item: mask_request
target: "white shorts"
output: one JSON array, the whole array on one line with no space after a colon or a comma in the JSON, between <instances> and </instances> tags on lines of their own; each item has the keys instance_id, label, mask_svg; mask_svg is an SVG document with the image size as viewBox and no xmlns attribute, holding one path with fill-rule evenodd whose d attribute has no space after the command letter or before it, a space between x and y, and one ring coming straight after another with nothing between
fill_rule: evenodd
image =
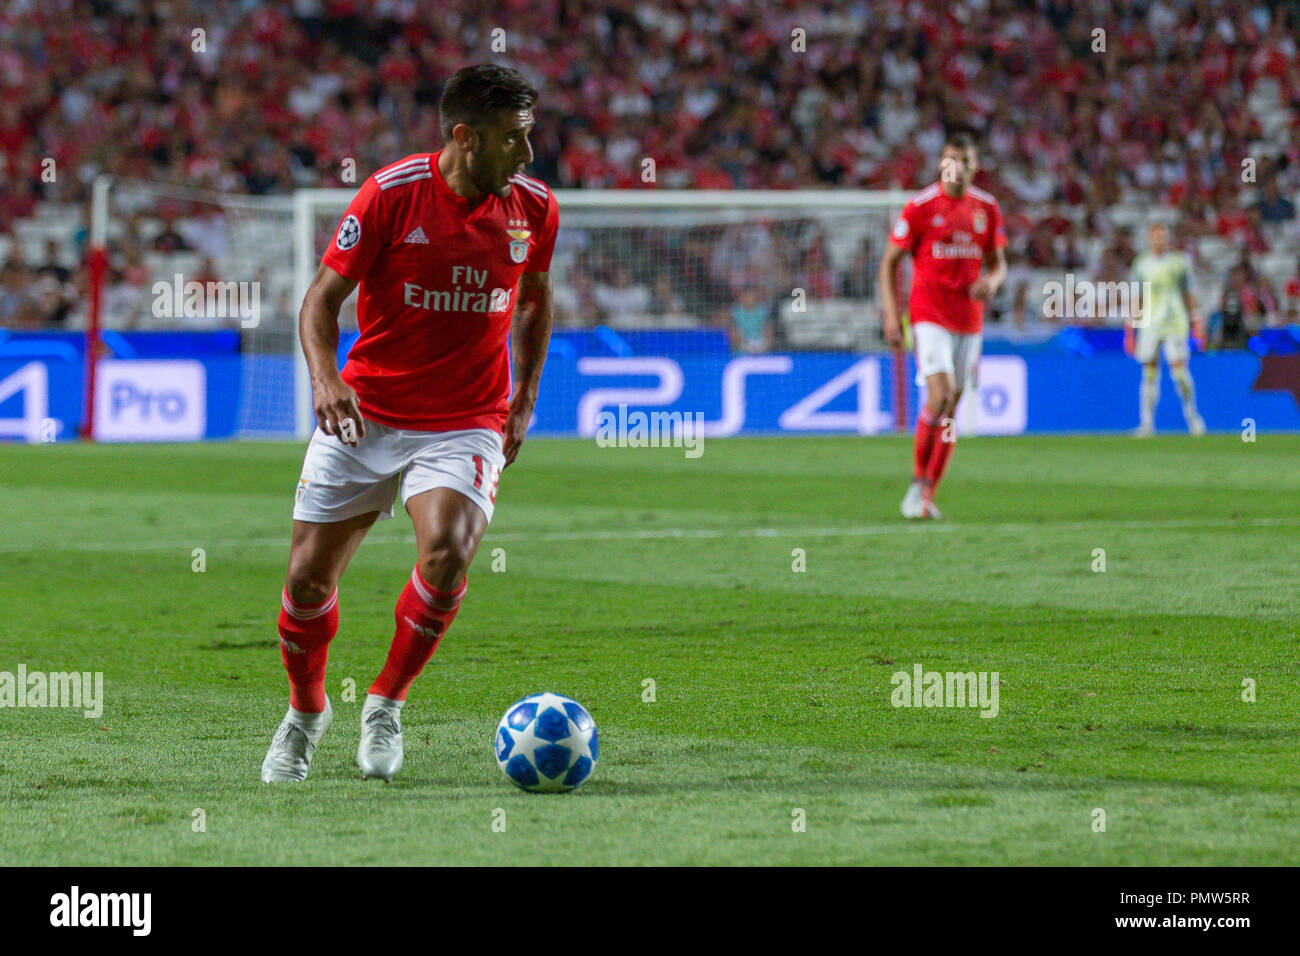
<instances>
[{"instance_id":1,"label":"white shorts","mask_svg":"<svg viewBox=\"0 0 1300 956\"><path fill-rule=\"evenodd\" d=\"M439 432L404 430L365 420L365 436L355 448L317 428L310 441L299 480L293 519L327 524L378 510L380 520L392 518L395 497L400 489L403 505L414 495L439 487L452 488L476 503L490 521L493 514L498 480L504 463L501 434L487 428Z\"/></svg>"},{"instance_id":2,"label":"white shorts","mask_svg":"<svg viewBox=\"0 0 1300 956\"><path fill-rule=\"evenodd\" d=\"M1162 343L1165 361L1169 363L1184 363L1188 361L1189 355L1188 338L1189 330L1181 325L1154 325L1140 324L1135 329L1134 356L1142 364L1150 364L1158 361L1158 354Z\"/></svg>"},{"instance_id":3,"label":"white shorts","mask_svg":"<svg viewBox=\"0 0 1300 956\"><path fill-rule=\"evenodd\" d=\"M929 377L942 372L947 372L953 376L957 392L976 387L978 378L978 365L981 353L982 333L962 334L953 332L933 322L921 322L912 326L912 331L917 367L916 383L918 387L926 385Z\"/></svg>"}]
</instances>

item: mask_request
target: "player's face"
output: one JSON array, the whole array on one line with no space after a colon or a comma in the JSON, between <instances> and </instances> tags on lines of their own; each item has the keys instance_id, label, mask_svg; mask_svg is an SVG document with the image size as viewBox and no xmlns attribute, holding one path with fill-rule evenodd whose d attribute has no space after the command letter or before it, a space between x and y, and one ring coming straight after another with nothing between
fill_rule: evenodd
<instances>
[{"instance_id":1,"label":"player's face","mask_svg":"<svg viewBox=\"0 0 1300 956\"><path fill-rule=\"evenodd\" d=\"M941 152L940 164L940 181L951 188L955 187L956 191L963 192L970 186L979 167L977 154L974 148L960 148L946 145Z\"/></svg>"},{"instance_id":2,"label":"player's face","mask_svg":"<svg viewBox=\"0 0 1300 956\"><path fill-rule=\"evenodd\" d=\"M1169 239L1169 233L1167 228L1162 225L1158 225L1152 227L1149 231L1148 236L1149 244L1152 252L1158 255L1162 254L1167 250Z\"/></svg>"},{"instance_id":3,"label":"player's face","mask_svg":"<svg viewBox=\"0 0 1300 956\"><path fill-rule=\"evenodd\" d=\"M533 153L529 140L529 134L534 124L533 110L526 109L518 111L502 111L493 122L478 130L478 148L472 152L469 161L469 174L478 188L504 199L510 195L509 177L522 171L533 159Z\"/></svg>"}]
</instances>

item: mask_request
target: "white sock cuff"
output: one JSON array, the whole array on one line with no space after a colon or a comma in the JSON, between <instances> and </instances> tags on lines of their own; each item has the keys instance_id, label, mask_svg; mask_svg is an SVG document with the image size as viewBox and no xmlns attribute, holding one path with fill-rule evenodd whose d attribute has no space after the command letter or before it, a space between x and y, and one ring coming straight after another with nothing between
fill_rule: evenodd
<instances>
[{"instance_id":1,"label":"white sock cuff","mask_svg":"<svg viewBox=\"0 0 1300 956\"><path fill-rule=\"evenodd\" d=\"M318 728L323 722L329 710L329 704L327 699L326 709L318 713L303 712L290 707L287 716L290 721L310 731Z\"/></svg>"},{"instance_id":2,"label":"white sock cuff","mask_svg":"<svg viewBox=\"0 0 1300 956\"><path fill-rule=\"evenodd\" d=\"M295 604L291 599L286 588L282 590L282 606L285 612L295 619L305 621L315 619L324 615L338 605L338 591L337 586L328 598L318 606L303 606Z\"/></svg>"}]
</instances>

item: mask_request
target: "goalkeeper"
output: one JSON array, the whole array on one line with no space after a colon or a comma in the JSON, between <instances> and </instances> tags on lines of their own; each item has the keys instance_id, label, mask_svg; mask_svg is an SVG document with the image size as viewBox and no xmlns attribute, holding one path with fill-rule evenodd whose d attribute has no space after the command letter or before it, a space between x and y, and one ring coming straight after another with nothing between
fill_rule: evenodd
<instances>
[{"instance_id":1,"label":"goalkeeper","mask_svg":"<svg viewBox=\"0 0 1300 956\"><path fill-rule=\"evenodd\" d=\"M1169 228L1161 222L1151 226L1148 232L1149 251L1138 255L1132 264L1131 279L1140 285L1142 296L1133 318L1126 326L1125 349L1144 365L1140 393L1140 425L1136 435L1144 437L1154 434L1154 417L1160 389L1159 351L1161 346L1180 400L1188 430L1193 435L1203 435L1206 427L1196 408L1194 384L1188 369L1188 337L1193 328L1200 337L1200 319L1190 288L1190 259L1185 252L1171 250Z\"/></svg>"}]
</instances>

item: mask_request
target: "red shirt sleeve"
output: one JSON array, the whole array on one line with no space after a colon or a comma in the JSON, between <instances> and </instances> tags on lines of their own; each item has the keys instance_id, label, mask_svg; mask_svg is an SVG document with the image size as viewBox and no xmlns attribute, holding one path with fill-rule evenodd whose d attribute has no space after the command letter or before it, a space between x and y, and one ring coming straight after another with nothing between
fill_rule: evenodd
<instances>
[{"instance_id":1,"label":"red shirt sleeve","mask_svg":"<svg viewBox=\"0 0 1300 956\"><path fill-rule=\"evenodd\" d=\"M381 201L383 191L373 178L367 179L349 205L321 261L344 277L358 281L364 280L379 252L387 244L386 219L382 214Z\"/></svg>"},{"instance_id":2,"label":"red shirt sleeve","mask_svg":"<svg viewBox=\"0 0 1300 956\"><path fill-rule=\"evenodd\" d=\"M910 200L904 206L891 231L890 240L892 244L909 252L914 252L918 236L916 216L916 208Z\"/></svg>"},{"instance_id":3,"label":"red shirt sleeve","mask_svg":"<svg viewBox=\"0 0 1300 956\"><path fill-rule=\"evenodd\" d=\"M987 250L991 251L1005 247L1007 243L1003 218L998 203L992 203L989 207L990 227L988 234Z\"/></svg>"},{"instance_id":4,"label":"red shirt sleeve","mask_svg":"<svg viewBox=\"0 0 1300 956\"><path fill-rule=\"evenodd\" d=\"M536 243L527 261L526 272L548 272L554 249L558 227L558 203L553 193L548 192L548 203L543 224Z\"/></svg>"}]
</instances>

